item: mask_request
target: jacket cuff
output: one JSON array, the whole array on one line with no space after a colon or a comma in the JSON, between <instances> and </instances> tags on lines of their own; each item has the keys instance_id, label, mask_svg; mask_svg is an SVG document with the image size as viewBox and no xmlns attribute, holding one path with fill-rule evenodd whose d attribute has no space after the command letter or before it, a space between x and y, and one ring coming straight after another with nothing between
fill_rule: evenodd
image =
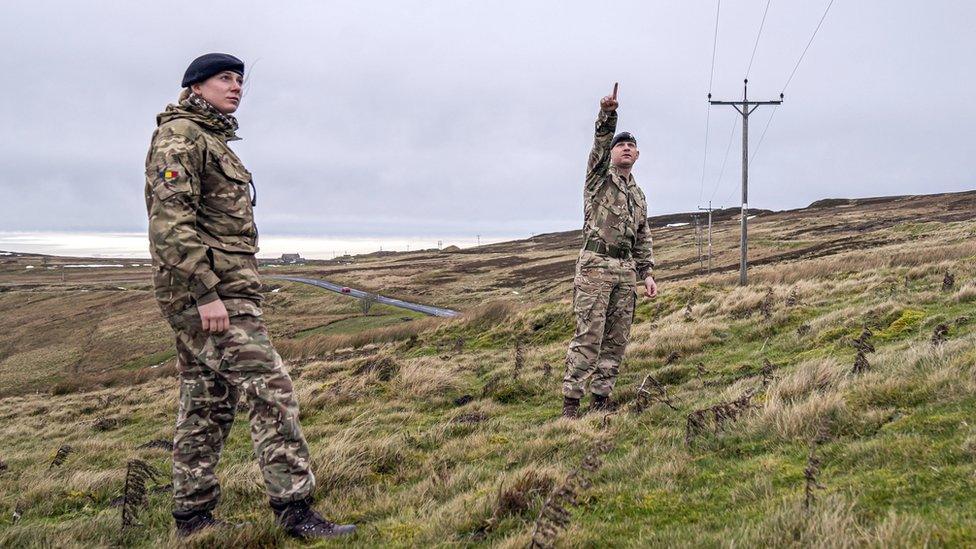
<instances>
[{"instance_id":1,"label":"jacket cuff","mask_svg":"<svg viewBox=\"0 0 976 549\"><path fill-rule=\"evenodd\" d=\"M196 299L196 303L198 306L210 303L219 300L219 296L216 291L211 291Z\"/></svg>"},{"instance_id":2,"label":"jacket cuff","mask_svg":"<svg viewBox=\"0 0 976 549\"><path fill-rule=\"evenodd\" d=\"M216 300L216 293L214 290L220 281L219 277L212 271L208 270L195 275L191 284L190 292L199 303L206 303L205 299L211 292L214 296L210 301Z\"/></svg>"},{"instance_id":3,"label":"jacket cuff","mask_svg":"<svg viewBox=\"0 0 976 549\"><path fill-rule=\"evenodd\" d=\"M652 264L650 265L646 265L640 266L637 270L637 274L639 281L642 281L652 274L653 266Z\"/></svg>"}]
</instances>

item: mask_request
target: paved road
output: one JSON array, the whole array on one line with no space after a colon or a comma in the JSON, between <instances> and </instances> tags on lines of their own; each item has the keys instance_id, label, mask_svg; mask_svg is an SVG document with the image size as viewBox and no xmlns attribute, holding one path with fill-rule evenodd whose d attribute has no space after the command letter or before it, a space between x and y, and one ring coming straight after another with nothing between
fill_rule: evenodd
<instances>
[{"instance_id":1,"label":"paved road","mask_svg":"<svg viewBox=\"0 0 976 549\"><path fill-rule=\"evenodd\" d=\"M426 305L413 303L397 299L376 295L377 302L418 312L433 316L446 318L458 316L460 313L453 310ZM360 299L366 296L367 292L351 288L347 294L341 291L343 286L323 280L288 276L266 276L263 278L275 279L308 284Z\"/></svg>"}]
</instances>

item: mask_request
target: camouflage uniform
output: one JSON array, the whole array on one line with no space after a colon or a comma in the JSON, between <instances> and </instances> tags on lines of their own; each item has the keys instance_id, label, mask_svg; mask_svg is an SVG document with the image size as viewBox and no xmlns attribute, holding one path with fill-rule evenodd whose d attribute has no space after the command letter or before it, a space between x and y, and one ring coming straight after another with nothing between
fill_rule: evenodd
<instances>
[{"instance_id":1,"label":"camouflage uniform","mask_svg":"<svg viewBox=\"0 0 976 549\"><path fill-rule=\"evenodd\" d=\"M290 378L270 341L262 318L260 286L256 263L257 233L253 222L252 177L226 142L236 139L236 119L221 113L193 94L160 114L146 163L146 202L149 215L149 237L154 266L154 284L157 301L176 334L180 383L180 401L175 435L173 476L175 512L208 511L216 506L220 492L214 471L235 416L239 396L243 394L249 406L252 441L271 501L280 504L309 499L316 484L309 465L309 451L298 421L299 413ZM203 331L196 305L211 302L221 298L230 315L230 329L217 335Z\"/></svg>"},{"instance_id":2,"label":"camouflage uniform","mask_svg":"<svg viewBox=\"0 0 976 549\"><path fill-rule=\"evenodd\" d=\"M637 281L645 279L653 267L652 241L647 223L647 209L645 196L631 175L624 179L610 163L610 144L616 128L617 114L601 111L596 123L595 142L589 157L584 192L584 248L580 253L576 269L573 306L577 321L576 331L567 353L563 390L564 397L579 399L584 395L586 382L590 379L590 391L595 395L608 396L613 389L629 335L635 307Z\"/></svg>"}]
</instances>

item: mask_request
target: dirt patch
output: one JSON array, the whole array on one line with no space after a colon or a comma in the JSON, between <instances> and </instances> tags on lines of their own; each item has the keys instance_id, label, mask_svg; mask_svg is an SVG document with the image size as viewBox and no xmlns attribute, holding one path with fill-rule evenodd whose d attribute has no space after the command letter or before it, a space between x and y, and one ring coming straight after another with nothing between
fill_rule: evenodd
<instances>
[{"instance_id":1,"label":"dirt patch","mask_svg":"<svg viewBox=\"0 0 976 549\"><path fill-rule=\"evenodd\" d=\"M516 287L535 282L569 279L573 277L575 271L576 259L559 261L526 267L512 271L506 278L498 280L497 287Z\"/></svg>"},{"instance_id":2,"label":"dirt patch","mask_svg":"<svg viewBox=\"0 0 976 549\"><path fill-rule=\"evenodd\" d=\"M453 267L453 272L465 274L474 274L487 272L493 268L507 268L524 264L529 261L528 258L511 255L484 260L467 262Z\"/></svg>"},{"instance_id":3,"label":"dirt patch","mask_svg":"<svg viewBox=\"0 0 976 549\"><path fill-rule=\"evenodd\" d=\"M817 258L854 250L870 248L891 244L891 238L860 239L855 236L854 236L821 243L779 254L749 260L750 266L757 266L773 264L792 260ZM680 280L694 277L700 274L696 272L688 272L667 276L655 277L658 281L671 280ZM738 269L740 265L736 264L714 267L713 272L732 271ZM661 270L666 270L670 266L666 263L661 265Z\"/></svg>"}]
</instances>

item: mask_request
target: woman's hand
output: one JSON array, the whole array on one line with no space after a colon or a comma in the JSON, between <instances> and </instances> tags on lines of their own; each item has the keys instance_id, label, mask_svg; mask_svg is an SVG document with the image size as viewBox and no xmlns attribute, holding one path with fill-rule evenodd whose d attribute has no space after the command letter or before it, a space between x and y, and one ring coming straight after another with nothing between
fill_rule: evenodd
<instances>
[{"instance_id":1,"label":"woman's hand","mask_svg":"<svg viewBox=\"0 0 976 549\"><path fill-rule=\"evenodd\" d=\"M652 298L656 297L658 293L658 289L653 277L649 276L645 279L644 283L646 290L646 295L648 298Z\"/></svg>"},{"instance_id":2,"label":"woman's hand","mask_svg":"<svg viewBox=\"0 0 976 549\"><path fill-rule=\"evenodd\" d=\"M203 330L207 332L220 333L229 329L229 318L227 310L221 300L217 300L197 306L200 317Z\"/></svg>"}]
</instances>

